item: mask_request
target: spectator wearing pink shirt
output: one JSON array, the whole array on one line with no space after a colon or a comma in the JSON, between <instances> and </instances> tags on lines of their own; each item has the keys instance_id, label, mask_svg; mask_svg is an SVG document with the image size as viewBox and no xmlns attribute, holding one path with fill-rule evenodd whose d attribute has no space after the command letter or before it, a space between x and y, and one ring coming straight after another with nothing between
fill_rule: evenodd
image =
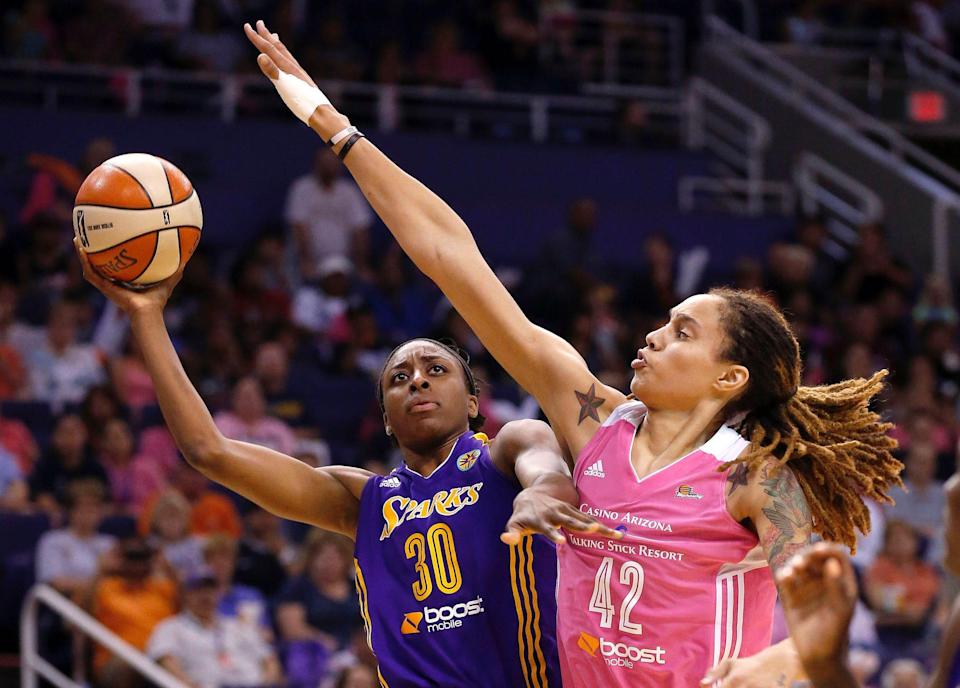
<instances>
[{"instance_id":1,"label":"spectator wearing pink shirt","mask_svg":"<svg viewBox=\"0 0 960 688\"><path fill-rule=\"evenodd\" d=\"M123 403L132 411L134 415L138 416L143 408L157 403L154 386L135 341L131 336L128 340L123 356L117 358L112 361L110 372L112 383Z\"/></svg>"},{"instance_id":2,"label":"spectator wearing pink shirt","mask_svg":"<svg viewBox=\"0 0 960 688\"><path fill-rule=\"evenodd\" d=\"M101 433L100 442L100 460L108 474L113 500L123 511L133 514L140 514L149 498L162 490L166 485L160 466L145 455L134 455L135 444L133 435L126 421L118 417L107 422Z\"/></svg>"},{"instance_id":3,"label":"spectator wearing pink shirt","mask_svg":"<svg viewBox=\"0 0 960 688\"><path fill-rule=\"evenodd\" d=\"M238 381L233 388L231 410L217 413L214 419L219 430L227 437L267 447L292 456L296 450L296 437L290 427L282 421L266 414L266 404L260 383L254 377L247 377Z\"/></svg>"}]
</instances>

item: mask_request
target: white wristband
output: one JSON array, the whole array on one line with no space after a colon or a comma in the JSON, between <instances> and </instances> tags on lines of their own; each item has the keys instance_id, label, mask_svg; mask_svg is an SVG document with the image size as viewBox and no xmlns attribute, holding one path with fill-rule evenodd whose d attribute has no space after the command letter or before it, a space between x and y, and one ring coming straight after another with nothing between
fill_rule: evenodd
<instances>
[{"instance_id":1,"label":"white wristband","mask_svg":"<svg viewBox=\"0 0 960 688\"><path fill-rule=\"evenodd\" d=\"M334 146L351 135L358 132L357 127L352 125L343 129L332 136L329 141L329 146Z\"/></svg>"},{"instance_id":2,"label":"white wristband","mask_svg":"<svg viewBox=\"0 0 960 688\"><path fill-rule=\"evenodd\" d=\"M330 101L317 87L309 85L301 79L281 70L278 79L271 79L282 100L298 119L309 126L309 119L318 106L325 105L330 105Z\"/></svg>"}]
</instances>

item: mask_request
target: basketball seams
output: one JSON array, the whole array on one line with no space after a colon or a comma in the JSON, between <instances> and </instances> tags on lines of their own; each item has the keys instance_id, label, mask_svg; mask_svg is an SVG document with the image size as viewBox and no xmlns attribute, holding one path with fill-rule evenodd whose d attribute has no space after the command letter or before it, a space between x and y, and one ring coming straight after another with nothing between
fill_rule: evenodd
<instances>
[{"instance_id":1,"label":"basketball seams","mask_svg":"<svg viewBox=\"0 0 960 688\"><path fill-rule=\"evenodd\" d=\"M156 230L151 234L154 234L156 238L153 251L149 260L145 262L143 269L132 278L125 281L132 283L141 277L149 268L153 263L160 245L160 232L165 230ZM177 231L179 231L179 227L177 227Z\"/></svg>"},{"instance_id":2,"label":"basketball seams","mask_svg":"<svg viewBox=\"0 0 960 688\"><path fill-rule=\"evenodd\" d=\"M112 162L107 162L102 165L116 169L124 173L134 180L144 193L153 208L159 207L154 205L154 201L144 185L136 176L129 171ZM116 207L114 206L102 206L105 207ZM172 194L171 199L172 201Z\"/></svg>"},{"instance_id":3,"label":"basketball seams","mask_svg":"<svg viewBox=\"0 0 960 688\"><path fill-rule=\"evenodd\" d=\"M80 203L75 207L84 207L88 206L92 207L122 210L152 210L169 208L187 202L196 194L194 189L189 196L180 201L175 201L169 204L152 206L147 208L132 208L128 206L119 206L106 204L86 202Z\"/></svg>"}]
</instances>

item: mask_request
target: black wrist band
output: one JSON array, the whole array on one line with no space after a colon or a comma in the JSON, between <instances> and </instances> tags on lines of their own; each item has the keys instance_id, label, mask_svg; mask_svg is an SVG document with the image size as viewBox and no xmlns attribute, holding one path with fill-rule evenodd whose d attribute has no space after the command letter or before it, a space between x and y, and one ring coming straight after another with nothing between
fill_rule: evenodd
<instances>
[{"instance_id":1,"label":"black wrist band","mask_svg":"<svg viewBox=\"0 0 960 688\"><path fill-rule=\"evenodd\" d=\"M346 142L340 150L338 154L341 161L344 160L350 149L361 139L366 137L362 132L356 132L349 137Z\"/></svg>"}]
</instances>

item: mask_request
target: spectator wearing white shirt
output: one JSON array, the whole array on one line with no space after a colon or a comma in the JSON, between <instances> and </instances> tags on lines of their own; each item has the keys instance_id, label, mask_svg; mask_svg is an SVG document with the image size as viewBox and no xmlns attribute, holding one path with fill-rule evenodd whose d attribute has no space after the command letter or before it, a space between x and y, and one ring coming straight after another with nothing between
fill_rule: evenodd
<instances>
[{"instance_id":1,"label":"spectator wearing white shirt","mask_svg":"<svg viewBox=\"0 0 960 688\"><path fill-rule=\"evenodd\" d=\"M97 530L103 518L105 491L102 484L96 481L83 480L72 483L67 490L68 521L65 528L49 531L42 536L38 544L36 560L36 575L39 582L48 583L66 595L78 600L97 575L101 560L114 546L115 540L112 536L99 534Z\"/></svg>"},{"instance_id":2,"label":"spectator wearing white shirt","mask_svg":"<svg viewBox=\"0 0 960 688\"><path fill-rule=\"evenodd\" d=\"M278 683L281 679L279 664L271 647L255 626L222 615L217 612L220 594L215 576L209 569L199 571L185 581L183 592L184 611L163 621L154 630L147 644L147 655L188 685L197 688L219 688L223 686L254 686Z\"/></svg>"},{"instance_id":3,"label":"spectator wearing white shirt","mask_svg":"<svg viewBox=\"0 0 960 688\"><path fill-rule=\"evenodd\" d=\"M292 308L292 318L295 324L313 335L325 335L336 320L343 317L349 305L348 299L351 286L350 279L353 269L352 263L345 256L333 255L325 258L320 262L316 274L316 283L306 283L296 291Z\"/></svg>"},{"instance_id":4,"label":"spectator wearing white shirt","mask_svg":"<svg viewBox=\"0 0 960 688\"><path fill-rule=\"evenodd\" d=\"M48 402L55 411L59 411L65 404L81 402L90 388L107 380L101 353L97 347L77 342L77 313L75 305L62 301L52 305L44 336L25 342L25 348L20 351L28 370L30 398Z\"/></svg>"},{"instance_id":5,"label":"spectator wearing white shirt","mask_svg":"<svg viewBox=\"0 0 960 688\"><path fill-rule=\"evenodd\" d=\"M931 562L939 562L942 555L943 513L946 502L946 496L943 483L935 479L937 464L937 450L932 444L924 442L916 442L910 448L905 459L904 484L905 488L892 488L890 495L895 500L895 504L888 508L888 518L904 521L914 527L928 541L926 559Z\"/></svg>"},{"instance_id":6,"label":"spectator wearing white shirt","mask_svg":"<svg viewBox=\"0 0 960 688\"><path fill-rule=\"evenodd\" d=\"M289 190L286 203L285 218L290 227L301 278L308 280L315 277L324 258L334 255L352 256L366 246L367 233L373 218L372 213L365 199L354 183L342 177L342 167L336 155L324 147L316 154L313 172L294 181Z\"/></svg>"}]
</instances>

